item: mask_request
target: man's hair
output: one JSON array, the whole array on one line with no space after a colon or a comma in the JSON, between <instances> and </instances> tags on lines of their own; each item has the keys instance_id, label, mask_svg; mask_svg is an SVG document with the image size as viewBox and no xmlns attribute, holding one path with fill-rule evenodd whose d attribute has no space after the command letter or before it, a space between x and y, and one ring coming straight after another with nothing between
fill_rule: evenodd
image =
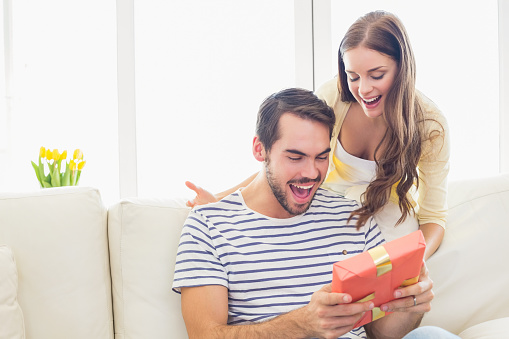
<instances>
[{"instance_id":1,"label":"man's hair","mask_svg":"<svg viewBox=\"0 0 509 339\"><path fill-rule=\"evenodd\" d=\"M261 104L258 112L256 128L256 134L268 153L273 145L280 137L279 128L279 122L282 115L286 113L293 114L303 119L319 122L324 125L329 129L329 138L331 138L335 122L335 116L333 110L324 101L320 99L311 91L298 88L289 88L273 94L266 98Z\"/></svg>"}]
</instances>

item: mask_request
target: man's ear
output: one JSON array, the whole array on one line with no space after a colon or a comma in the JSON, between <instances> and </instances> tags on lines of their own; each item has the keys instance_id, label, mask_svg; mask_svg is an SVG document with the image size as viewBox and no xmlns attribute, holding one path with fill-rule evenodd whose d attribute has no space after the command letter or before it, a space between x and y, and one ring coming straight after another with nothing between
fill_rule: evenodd
<instances>
[{"instance_id":1,"label":"man's ear","mask_svg":"<svg viewBox=\"0 0 509 339\"><path fill-rule=\"evenodd\" d=\"M257 135L253 139L253 144L252 149L255 159L261 162L265 161L266 154L265 149L263 145L260 141Z\"/></svg>"}]
</instances>

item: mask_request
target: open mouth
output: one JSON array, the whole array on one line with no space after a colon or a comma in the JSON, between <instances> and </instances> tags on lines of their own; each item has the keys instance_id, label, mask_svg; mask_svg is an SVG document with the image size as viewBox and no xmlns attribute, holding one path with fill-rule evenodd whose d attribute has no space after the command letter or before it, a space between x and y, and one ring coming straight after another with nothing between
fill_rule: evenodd
<instances>
[{"instance_id":1,"label":"open mouth","mask_svg":"<svg viewBox=\"0 0 509 339\"><path fill-rule=\"evenodd\" d=\"M366 106L372 106L377 104L380 100L382 96L380 94L379 96L369 99L363 99L362 97L362 100Z\"/></svg>"},{"instance_id":2,"label":"open mouth","mask_svg":"<svg viewBox=\"0 0 509 339\"><path fill-rule=\"evenodd\" d=\"M289 184L290 188L295 196L300 199L305 199L309 197L311 193L311 191L314 186L314 184L308 185L303 185Z\"/></svg>"}]
</instances>

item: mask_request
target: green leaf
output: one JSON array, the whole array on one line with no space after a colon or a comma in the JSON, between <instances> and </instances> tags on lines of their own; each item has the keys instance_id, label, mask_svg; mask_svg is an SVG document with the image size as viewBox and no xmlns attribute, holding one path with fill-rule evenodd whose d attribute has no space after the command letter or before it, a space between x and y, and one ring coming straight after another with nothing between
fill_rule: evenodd
<instances>
[{"instance_id":1,"label":"green leaf","mask_svg":"<svg viewBox=\"0 0 509 339\"><path fill-rule=\"evenodd\" d=\"M66 169L62 177L62 183L61 181L62 186L70 186L71 184L70 175L71 177L71 172L69 166L70 165L66 163Z\"/></svg>"},{"instance_id":2,"label":"green leaf","mask_svg":"<svg viewBox=\"0 0 509 339\"><path fill-rule=\"evenodd\" d=\"M54 172L56 162L54 160L53 163L50 163L48 160L48 163L49 173L52 177Z\"/></svg>"},{"instance_id":3,"label":"green leaf","mask_svg":"<svg viewBox=\"0 0 509 339\"><path fill-rule=\"evenodd\" d=\"M38 168L39 172L39 179L40 177L42 182L43 178L45 178L44 169L44 165L41 160L41 158L39 158L39 164Z\"/></svg>"},{"instance_id":4,"label":"green leaf","mask_svg":"<svg viewBox=\"0 0 509 339\"><path fill-rule=\"evenodd\" d=\"M42 181L39 174L39 169L37 165L32 161L31 162L31 163L35 171L36 175L37 178L42 188Z\"/></svg>"},{"instance_id":5,"label":"green leaf","mask_svg":"<svg viewBox=\"0 0 509 339\"><path fill-rule=\"evenodd\" d=\"M51 184L45 181L42 182L44 188L51 188L52 186Z\"/></svg>"},{"instance_id":6,"label":"green leaf","mask_svg":"<svg viewBox=\"0 0 509 339\"><path fill-rule=\"evenodd\" d=\"M60 175L57 167L55 167L52 173L51 178L51 183L53 187L59 187L61 186L60 181Z\"/></svg>"},{"instance_id":7,"label":"green leaf","mask_svg":"<svg viewBox=\"0 0 509 339\"><path fill-rule=\"evenodd\" d=\"M75 186L77 181L76 178L77 180L77 171L70 171L72 172L71 177L71 186Z\"/></svg>"},{"instance_id":8,"label":"green leaf","mask_svg":"<svg viewBox=\"0 0 509 339\"><path fill-rule=\"evenodd\" d=\"M80 170L77 171L77 176L75 185L78 185L81 174L82 171Z\"/></svg>"}]
</instances>

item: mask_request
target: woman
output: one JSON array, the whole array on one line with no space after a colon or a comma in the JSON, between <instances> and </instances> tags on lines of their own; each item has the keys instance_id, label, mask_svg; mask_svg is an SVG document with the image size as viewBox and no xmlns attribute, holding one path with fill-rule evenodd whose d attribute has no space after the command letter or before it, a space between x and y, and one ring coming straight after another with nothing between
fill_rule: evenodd
<instances>
[{"instance_id":1,"label":"woman","mask_svg":"<svg viewBox=\"0 0 509 339\"><path fill-rule=\"evenodd\" d=\"M447 179L449 168L449 139L446 119L431 101L415 89L416 68L413 53L405 28L395 15L378 10L359 18L348 30L340 45L338 55L339 71L338 78L328 81L316 93L334 109L337 120L332 139L329 171L323 187L361 202L361 207L351 215L357 217L357 225L361 225L373 215L385 237L389 241L418 229L422 229L427 245L425 259L435 252L443 238L447 211L446 199ZM237 186L215 196L187 182L188 187L196 191L197 197L187 204L191 206L217 200L250 182L253 176Z\"/></svg>"}]
</instances>

